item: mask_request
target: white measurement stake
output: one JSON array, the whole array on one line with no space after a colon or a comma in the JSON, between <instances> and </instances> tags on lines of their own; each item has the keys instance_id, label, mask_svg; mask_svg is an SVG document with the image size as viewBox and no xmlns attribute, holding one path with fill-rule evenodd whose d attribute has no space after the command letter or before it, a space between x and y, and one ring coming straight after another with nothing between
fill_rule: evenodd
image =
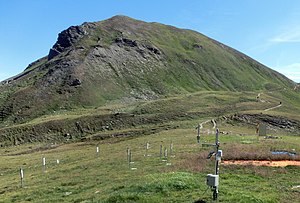
<instances>
[{"instance_id":1,"label":"white measurement stake","mask_svg":"<svg viewBox=\"0 0 300 203\"><path fill-rule=\"evenodd\" d=\"M43 172L45 172L46 168L46 158L44 157L42 158Z\"/></svg>"},{"instance_id":2,"label":"white measurement stake","mask_svg":"<svg viewBox=\"0 0 300 203\"><path fill-rule=\"evenodd\" d=\"M23 187L23 185L24 173L23 168L20 168L20 175L21 183L21 187Z\"/></svg>"}]
</instances>

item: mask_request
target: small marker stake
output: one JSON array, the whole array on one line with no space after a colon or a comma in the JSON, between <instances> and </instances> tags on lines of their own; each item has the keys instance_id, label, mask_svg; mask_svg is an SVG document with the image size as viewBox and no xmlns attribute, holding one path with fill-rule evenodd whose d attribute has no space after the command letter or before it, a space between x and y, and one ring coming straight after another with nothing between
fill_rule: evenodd
<instances>
[{"instance_id":1,"label":"small marker stake","mask_svg":"<svg viewBox=\"0 0 300 203\"><path fill-rule=\"evenodd\" d=\"M172 155L173 151L173 142L171 142L170 147L170 155Z\"/></svg>"},{"instance_id":2,"label":"small marker stake","mask_svg":"<svg viewBox=\"0 0 300 203\"><path fill-rule=\"evenodd\" d=\"M100 149L99 151L99 146L97 146L96 149L96 153L97 157L99 157Z\"/></svg>"},{"instance_id":3,"label":"small marker stake","mask_svg":"<svg viewBox=\"0 0 300 203\"><path fill-rule=\"evenodd\" d=\"M127 148L127 159L129 168L131 168L131 163L133 163L132 160L132 154L130 148Z\"/></svg>"},{"instance_id":4,"label":"small marker stake","mask_svg":"<svg viewBox=\"0 0 300 203\"><path fill-rule=\"evenodd\" d=\"M46 168L46 158L44 157L42 158L43 172L45 172Z\"/></svg>"},{"instance_id":5,"label":"small marker stake","mask_svg":"<svg viewBox=\"0 0 300 203\"><path fill-rule=\"evenodd\" d=\"M146 151L145 156L149 156L151 155L148 155L148 151L150 147L150 145L148 141L145 146Z\"/></svg>"},{"instance_id":6,"label":"small marker stake","mask_svg":"<svg viewBox=\"0 0 300 203\"><path fill-rule=\"evenodd\" d=\"M20 175L21 185L21 189L23 187L24 173L24 171L22 167L20 169Z\"/></svg>"},{"instance_id":7,"label":"small marker stake","mask_svg":"<svg viewBox=\"0 0 300 203\"><path fill-rule=\"evenodd\" d=\"M129 163L130 150L130 148L127 148L127 160Z\"/></svg>"},{"instance_id":8,"label":"small marker stake","mask_svg":"<svg viewBox=\"0 0 300 203\"><path fill-rule=\"evenodd\" d=\"M164 158L167 159L168 155L168 150L165 146L164 153Z\"/></svg>"},{"instance_id":9,"label":"small marker stake","mask_svg":"<svg viewBox=\"0 0 300 203\"><path fill-rule=\"evenodd\" d=\"M128 161L129 168L131 168L131 164L135 163L133 162L132 161L132 153L130 150L129 154Z\"/></svg>"},{"instance_id":10,"label":"small marker stake","mask_svg":"<svg viewBox=\"0 0 300 203\"><path fill-rule=\"evenodd\" d=\"M163 147L164 146L160 145L160 158L162 158L162 153Z\"/></svg>"},{"instance_id":11,"label":"small marker stake","mask_svg":"<svg viewBox=\"0 0 300 203\"><path fill-rule=\"evenodd\" d=\"M129 157L129 163L133 162L132 161L132 154L130 150Z\"/></svg>"}]
</instances>

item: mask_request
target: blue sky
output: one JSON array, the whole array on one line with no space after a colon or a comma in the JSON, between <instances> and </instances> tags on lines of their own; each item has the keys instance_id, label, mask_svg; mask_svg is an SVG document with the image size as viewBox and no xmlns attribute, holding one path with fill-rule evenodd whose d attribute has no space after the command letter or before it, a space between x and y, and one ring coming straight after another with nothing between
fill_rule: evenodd
<instances>
[{"instance_id":1,"label":"blue sky","mask_svg":"<svg viewBox=\"0 0 300 203\"><path fill-rule=\"evenodd\" d=\"M48 54L49 50L56 41L58 33L72 25L79 25L85 22L101 21L116 15L125 15L149 22L158 22L175 26L181 28L186 28L195 30L221 42L246 54L265 65L282 73L295 81L300 82L300 0L294 0L194 0L108 0L50 0L2 0L0 4L0 81L24 71L28 64Z\"/></svg>"}]
</instances>

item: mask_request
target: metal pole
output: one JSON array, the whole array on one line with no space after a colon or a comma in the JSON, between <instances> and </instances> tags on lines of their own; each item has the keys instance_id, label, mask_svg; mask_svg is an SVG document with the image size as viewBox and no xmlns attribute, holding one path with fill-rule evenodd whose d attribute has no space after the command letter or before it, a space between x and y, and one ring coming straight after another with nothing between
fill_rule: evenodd
<instances>
[{"instance_id":1,"label":"metal pole","mask_svg":"<svg viewBox=\"0 0 300 203\"><path fill-rule=\"evenodd\" d=\"M198 124L197 131L197 143L200 144L200 124Z\"/></svg>"},{"instance_id":2,"label":"metal pole","mask_svg":"<svg viewBox=\"0 0 300 203\"><path fill-rule=\"evenodd\" d=\"M215 151L216 149L215 154L217 155L219 148L219 143L220 145L219 140L219 130L217 127L216 132L216 145L215 143L216 148ZM216 162L215 175L218 175L218 161L217 156L215 156L216 158Z\"/></svg>"},{"instance_id":3,"label":"metal pole","mask_svg":"<svg viewBox=\"0 0 300 203\"><path fill-rule=\"evenodd\" d=\"M215 166L215 175L218 175L219 171L219 162L217 158L217 156L219 148L219 130L217 127L216 132L216 142L215 147L216 145L215 150L216 150L215 153L216 154L215 157L216 161ZM218 198L218 186L214 186L213 189L213 200L217 200Z\"/></svg>"}]
</instances>

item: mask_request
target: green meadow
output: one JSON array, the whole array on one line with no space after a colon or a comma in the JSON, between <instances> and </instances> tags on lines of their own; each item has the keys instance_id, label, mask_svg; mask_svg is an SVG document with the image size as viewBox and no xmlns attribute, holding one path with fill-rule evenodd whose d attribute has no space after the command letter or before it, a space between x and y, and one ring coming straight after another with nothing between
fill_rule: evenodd
<instances>
[{"instance_id":1,"label":"green meadow","mask_svg":"<svg viewBox=\"0 0 300 203\"><path fill-rule=\"evenodd\" d=\"M206 184L206 175L214 172L214 157L207 159L208 154L214 148L205 144L215 143L215 130L210 119L215 119L220 132L220 147L223 151L222 160L285 160L300 161L300 137L297 131L293 131L277 128L268 128L268 134L271 138L258 137L256 133L256 126L250 123L229 119L231 114L253 113L286 116L297 119L298 106L292 105L283 106L266 112L263 110L278 104L279 99L284 104L297 102L279 97L273 93L266 94L260 98L271 102L256 102L255 97L256 93L245 94L230 92L201 92L193 94L129 105L120 105L112 104L104 109L82 109L77 111L46 116L23 125L32 126L57 120L61 122L86 115L95 115L106 114L116 109L123 113L134 113L148 119L150 123L144 123L137 125L123 125L122 129L113 128L85 135L85 139L78 140L58 141L54 140L20 144L16 146L6 145L0 148L0 202L134 202L194 202L201 200L212 203L212 191ZM220 181L218 202L270 202L300 202L300 166L273 167L246 165L227 165L223 163L220 166ZM277 150L295 152L296 156L280 155L272 155L271 152ZM196 141L198 123L204 123L201 132L200 145ZM128 163L127 148L131 150L133 163ZM24 171L24 177L22 186L19 171L21 167ZM151 122L151 115L157 115L158 122ZM46 167L41 166L43 156L46 160ZM162 117L158 115L168 115L171 111L173 116ZM150 149L145 150L147 141ZM163 157L166 149L168 157ZM98 145L99 153L95 152ZM161 145L163 150L160 154Z\"/></svg>"}]
</instances>

